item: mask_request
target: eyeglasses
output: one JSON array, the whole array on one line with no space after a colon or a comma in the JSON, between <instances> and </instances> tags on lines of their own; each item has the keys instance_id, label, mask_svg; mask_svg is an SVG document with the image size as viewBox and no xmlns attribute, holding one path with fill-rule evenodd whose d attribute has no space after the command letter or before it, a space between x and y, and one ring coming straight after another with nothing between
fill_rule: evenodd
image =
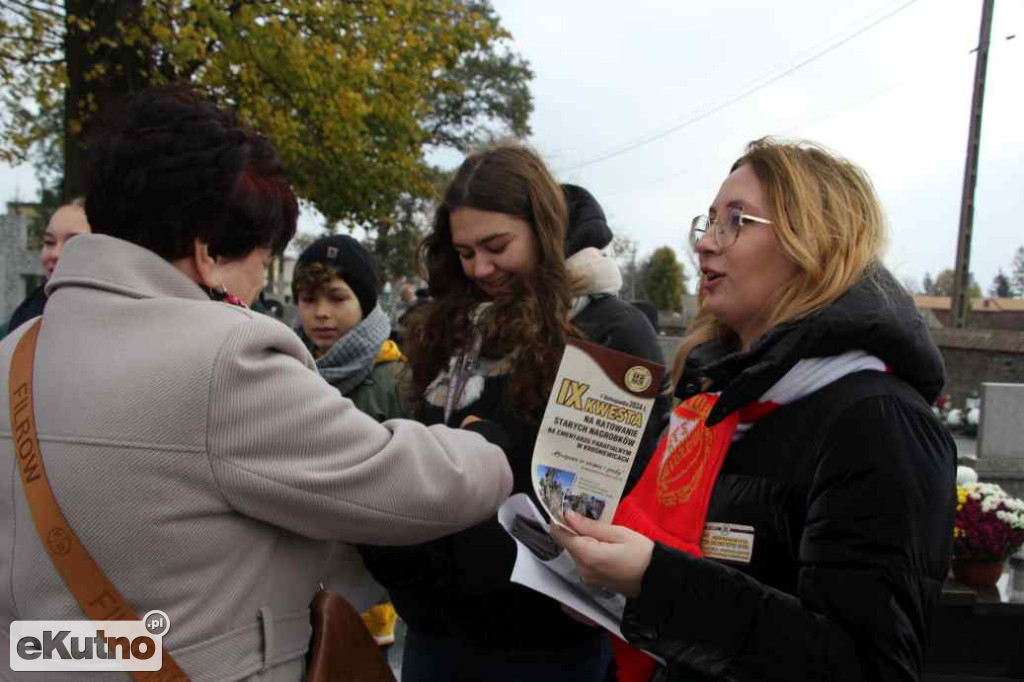
<instances>
[{"instance_id":1,"label":"eyeglasses","mask_svg":"<svg viewBox=\"0 0 1024 682\"><path fill-rule=\"evenodd\" d=\"M705 215L698 215L692 220L690 232L690 246L695 252L702 238L710 231L718 248L724 250L730 247L736 242L741 228L749 222L765 225L772 225L771 221L758 217L746 214L740 208L734 208L729 210L723 221L718 218L712 219Z\"/></svg>"}]
</instances>

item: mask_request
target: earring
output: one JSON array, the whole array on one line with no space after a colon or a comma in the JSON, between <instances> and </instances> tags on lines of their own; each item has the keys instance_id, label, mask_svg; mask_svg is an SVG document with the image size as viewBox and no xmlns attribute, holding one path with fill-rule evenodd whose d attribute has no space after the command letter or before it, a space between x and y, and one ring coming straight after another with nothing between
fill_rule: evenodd
<instances>
[{"instance_id":1,"label":"earring","mask_svg":"<svg viewBox=\"0 0 1024 682\"><path fill-rule=\"evenodd\" d=\"M210 288L203 286L202 287L212 301L223 302L240 307L249 309L249 307L245 302L230 293L223 284L218 284L215 288Z\"/></svg>"},{"instance_id":2,"label":"earring","mask_svg":"<svg viewBox=\"0 0 1024 682\"><path fill-rule=\"evenodd\" d=\"M204 290L211 300L220 302L226 300L230 295L226 288L223 284L219 284L214 287L208 287L204 285L200 286Z\"/></svg>"}]
</instances>

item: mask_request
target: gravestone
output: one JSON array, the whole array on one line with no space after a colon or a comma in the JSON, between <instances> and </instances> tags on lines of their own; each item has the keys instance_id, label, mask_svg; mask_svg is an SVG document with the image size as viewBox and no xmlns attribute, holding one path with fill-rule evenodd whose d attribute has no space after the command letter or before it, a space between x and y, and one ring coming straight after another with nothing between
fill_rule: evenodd
<instances>
[{"instance_id":1,"label":"gravestone","mask_svg":"<svg viewBox=\"0 0 1024 682\"><path fill-rule=\"evenodd\" d=\"M983 383L981 394L981 415L978 434L978 456L977 467L980 480L999 484L1015 497L1024 497L1024 384L1010 383Z\"/></svg>"}]
</instances>

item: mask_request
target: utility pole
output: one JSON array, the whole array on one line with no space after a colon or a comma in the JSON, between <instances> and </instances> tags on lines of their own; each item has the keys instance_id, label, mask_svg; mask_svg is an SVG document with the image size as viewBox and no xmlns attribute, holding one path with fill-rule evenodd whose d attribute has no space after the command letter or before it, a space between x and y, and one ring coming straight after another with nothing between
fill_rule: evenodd
<instances>
[{"instance_id":1,"label":"utility pole","mask_svg":"<svg viewBox=\"0 0 1024 682\"><path fill-rule=\"evenodd\" d=\"M637 246L633 242L631 252L631 301L636 301L636 279L637 275L636 256Z\"/></svg>"},{"instance_id":2,"label":"utility pole","mask_svg":"<svg viewBox=\"0 0 1024 682\"><path fill-rule=\"evenodd\" d=\"M994 4L994 0L984 0L983 5L976 65L961 208L951 311L953 328L963 328L966 322L967 310L967 289L969 285L970 251L973 227L974 199L977 176L985 82Z\"/></svg>"}]
</instances>

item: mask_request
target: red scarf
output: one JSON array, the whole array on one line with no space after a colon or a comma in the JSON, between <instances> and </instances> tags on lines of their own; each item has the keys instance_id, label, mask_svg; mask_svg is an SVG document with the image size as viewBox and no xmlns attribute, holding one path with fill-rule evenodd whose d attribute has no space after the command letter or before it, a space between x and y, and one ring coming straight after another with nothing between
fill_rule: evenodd
<instances>
[{"instance_id":1,"label":"red scarf","mask_svg":"<svg viewBox=\"0 0 1024 682\"><path fill-rule=\"evenodd\" d=\"M703 393L688 399L673 410L667 432L660 441L641 479L617 510L613 523L631 528L654 540L697 557L703 557L700 545L711 495L731 443L739 439L759 419L851 373L866 370L889 371L880 360L861 351L852 351L839 356L801 360L757 401L730 415L711 428L704 424L719 397L718 393ZM652 675L655 663L650 657L616 637L610 637L615 653L619 682L646 682Z\"/></svg>"}]
</instances>

